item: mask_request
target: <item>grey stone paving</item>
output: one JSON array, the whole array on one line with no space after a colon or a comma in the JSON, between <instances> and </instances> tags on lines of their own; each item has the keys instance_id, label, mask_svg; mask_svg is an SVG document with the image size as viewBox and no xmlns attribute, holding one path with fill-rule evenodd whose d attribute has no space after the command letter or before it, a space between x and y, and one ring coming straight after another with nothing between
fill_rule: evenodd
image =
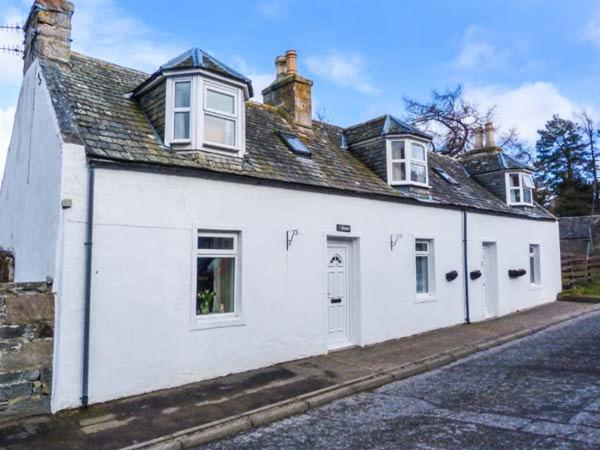
<instances>
[{"instance_id":1,"label":"grey stone paving","mask_svg":"<svg viewBox=\"0 0 600 450\"><path fill-rule=\"evenodd\" d=\"M385 386L375 391L349 397L296 417L204 447L205 449L358 449L600 449L600 312L581 318L512 344L477 355L445 368L404 381Z\"/></svg>"}]
</instances>

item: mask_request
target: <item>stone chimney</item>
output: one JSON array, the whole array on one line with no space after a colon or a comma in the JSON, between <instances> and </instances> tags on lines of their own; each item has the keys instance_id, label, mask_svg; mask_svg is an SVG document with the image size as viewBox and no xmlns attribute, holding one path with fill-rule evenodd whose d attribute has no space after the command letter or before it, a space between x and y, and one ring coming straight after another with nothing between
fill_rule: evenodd
<instances>
[{"instance_id":1,"label":"stone chimney","mask_svg":"<svg viewBox=\"0 0 600 450\"><path fill-rule=\"evenodd\" d=\"M295 124L308 130L312 129L312 81L301 76L297 72L297 54L295 50L288 50L285 56L278 56L275 61L276 69L276 79L266 88L262 91L263 101L265 104L280 108L286 111Z\"/></svg>"},{"instance_id":2,"label":"stone chimney","mask_svg":"<svg viewBox=\"0 0 600 450\"><path fill-rule=\"evenodd\" d=\"M479 127L474 130L475 143L474 144L474 149L479 149L483 148L484 136L484 131L483 127Z\"/></svg>"},{"instance_id":3,"label":"stone chimney","mask_svg":"<svg viewBox=\"0 0 600 450\"><path fill-rule=\"evenodd\" d=\"M24 47L24 74L36 58L44 58L63 63L69 63L71 52L71 18L74 11L74 4L67 0L35 0L24 27L25 38Z\"/></svg>"},{"instance_id":4,"label":"stone chimney","mask_svg":"<svg viewBox=\"0 0 600 450\"><path fill-rule=\"evenodd\" d=\"M488 147L495 147L496 145L494 137L494 128L493 123L490 121L485 124L485 146Z\"/></svg>"}]
</instances>

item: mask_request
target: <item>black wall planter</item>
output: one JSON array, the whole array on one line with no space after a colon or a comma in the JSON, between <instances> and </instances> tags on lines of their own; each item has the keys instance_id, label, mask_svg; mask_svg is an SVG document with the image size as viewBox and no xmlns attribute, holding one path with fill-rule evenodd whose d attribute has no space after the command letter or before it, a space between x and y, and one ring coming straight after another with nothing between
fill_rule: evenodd
<instances>
[{"instance_id":1,"label":"black wall planter","mask_svg":"<svg viewBox=\"0 0 600 450\"><path fill-rule=\"evenodd\" d=\"M448 272L445 276L447 281L449 282L455 280L458 276L458 272L455 270Z\"/></svg>"},{"instance_id":2,"label":"black wall planter","mask_svg":"<svg viewBox=\"0 0 600 450\"><path fill-rule=\"evenodd\" d=\"M525 275L528 272L524 269L510 269L508 272L509 277L512 278L517 278Z\"/></svg>"},{"instance_id":3,"label":"black wall planter","mask_svg":"<svg viewBox=\"0 0 600 450\"><path fill-rule=\"evenodd\" d=\"M482 274L480 270L475 270L470 272L470 276L471 280L475 280L481 277Z\"/></svg>"}]
</instances>

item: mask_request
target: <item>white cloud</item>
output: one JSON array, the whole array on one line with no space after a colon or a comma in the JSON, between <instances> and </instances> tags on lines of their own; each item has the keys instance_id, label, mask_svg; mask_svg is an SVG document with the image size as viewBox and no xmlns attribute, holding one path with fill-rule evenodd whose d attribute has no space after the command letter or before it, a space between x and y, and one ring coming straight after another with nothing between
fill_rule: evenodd
<instances>
[{"instance_id":1,"label":"white cloud","mask_svg":"<svg viewBox=\"0 0 600 450\"><path fill-rule=\"evenodd\" d=\"M242 56L233 56L231 66L245 76L251 79L254 93L253 101L262 102L262 96L261 91L273 82L275 77L274 68L272 73L263 72L247 63L247 62Z\"/></svg>"},{"instance_id":2,"label":"white cloud","mask_svg":"<svg viewBox=\"0 0 600 450\"><path fill-rule=\"evenodd\" d=\"M328 55L310 56L305 60L309 70L320 77L330 80L341 86L353 88L360 92L368 94L378 93L379 89L370 83L366 74L367 63L362 55L354 53L342 53L335 51L331 51Z\"/></svg>"},{"instance_id":3,"label":"white cloud","mask_svg":"<svg viewBox=\"0 0 600 450\"><path fill-rule=\"evenodd\" d=\"M73 17L73 49L99 58L150 72L154 71L162 64L186 50L186 46L173 37L148 26L135 17L127 15L114 0L78 0L75 5L75 13Z\"/></svg>"},{"instance_id":4,"label":"white cloud","mask_svg":"<svg viewBox=\"0 0 600 450\"><path fill-rule=\"evenodd\" d=\"M1 185L4 172L5 165L8 147L10 142L12 126L15 112L15 107L9 107L4 109L0 109L0 185Z\"/></svg>"},{"instance_id":5,"label":"white cloud","mask_svg":"<svg viewBox=\"0 0 600 450\"><path fill-rule=\"evenodd\" d=\"M454 64L461 69L479 69L497 65L500 61L500 55L493 45L487 41L483 32L477 26L469 26L464 34L462 40L461 48Z\"/></svg>"},{"instance_id":6,"label":"white cloud","mask_svg":"<svg viewBox=\"0 0 600 450\"><path fill-rule=\"evenodd\" d=\"M582 35L583 39L592 43L599 47L600 47L600 5L592 15L586 24L583 30Z\"/></svg>"},{"instance_id":7,"label":"white cloud","mask_svg":"<svg viewBox=\"0 0 600 450\"><path fill-rule=\"evenodd\" d=\"M543 128L547 120L551 118L553 114L557 114L564 118L571 118L585 106L595 117L597 109L593 106L580 104L570 99L560 92L556 86L550 82L539 81L526 83L514 88L498 85L466 85L465 90L466 98L477 103L482 109L496 105L497 125L505 129L515 127L519 132L529 143L534 144L538 137L537 130Z\"/></svg>"}]
</instances>

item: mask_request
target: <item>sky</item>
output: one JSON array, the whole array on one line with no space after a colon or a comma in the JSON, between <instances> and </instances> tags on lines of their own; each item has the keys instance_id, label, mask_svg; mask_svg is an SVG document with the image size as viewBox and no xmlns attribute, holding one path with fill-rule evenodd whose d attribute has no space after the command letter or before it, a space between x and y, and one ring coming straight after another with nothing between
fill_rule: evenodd
<instances>
[{"instance_id":1,"label":"sky","mask_svg":"<svg viewBox=\"0 0 600 450\"><path fill-rule=\"evenodd\" d=\"M226 2L187 0L74 0L73 50L149 72L191 47L199 47L253 79L255 100L261 101L260 91L274 79L274 59L288 49L297 49L299 73L313 80L313 111L321 110L330 122L346 127L388 112L402 118L404 96L426 101L433 89L443 89L463 84L467 98L484 108L496 105L496 127L502 128L516 127L524 138L533 145L539 128L555 113L568 118L584 107L596 118L600 118L600 0L452 0L355 1L351 0L230 0ZM0 178L2 174L21 82L22 60L16 56L0 53ZM0 0L0 24L23 23L34 0ZM0 31L0 46L21 42L19 33Z\"/></svg>"}]
</instances>

